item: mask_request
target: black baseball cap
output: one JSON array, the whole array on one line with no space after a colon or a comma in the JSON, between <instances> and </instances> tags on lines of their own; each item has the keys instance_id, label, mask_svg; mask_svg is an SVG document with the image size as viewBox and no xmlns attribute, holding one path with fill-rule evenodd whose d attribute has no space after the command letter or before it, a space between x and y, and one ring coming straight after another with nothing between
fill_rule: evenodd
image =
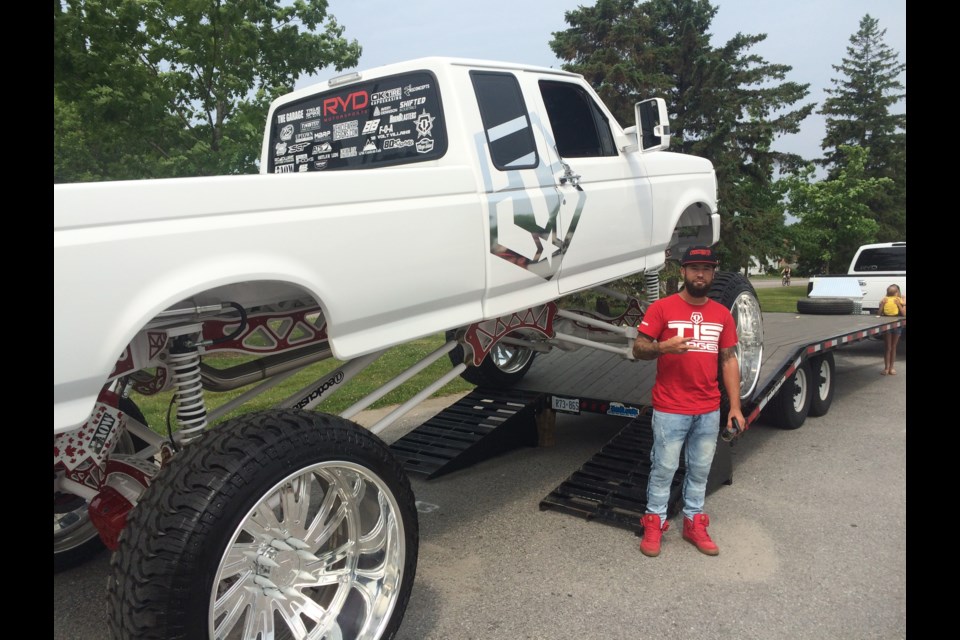
<instances>
[{"instance_id":1,"label":"black baseball cap","mask_svg":"<svg viewBox=\"0 0 960 640\"><path fill-rule=\"evenodd\" d=\"M711 247L700 245L696 245L688 248L685 252L681 261L681 266L685 266L689 264L708 264L716 266L718 262L716 255Z\"/></svg>"}]
</instances>

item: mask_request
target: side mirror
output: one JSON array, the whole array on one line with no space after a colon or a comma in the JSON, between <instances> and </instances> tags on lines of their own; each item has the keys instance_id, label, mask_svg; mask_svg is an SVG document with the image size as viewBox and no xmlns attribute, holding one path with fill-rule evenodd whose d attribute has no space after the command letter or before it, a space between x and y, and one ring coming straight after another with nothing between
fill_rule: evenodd
<instances>
[{"instance_id":1,"label":"side mirror","mask_svg":"<svg viewBox=\"0 0 960 640\"><path fill-rule=\"evenodd\" d=\"M660 150L665 150L669 147L670 137L670 130L667 109L665 100L661 98L653 98L636 103L635 108L635 117L640 149L645 152Z\"/></svg>"}]
</instances>

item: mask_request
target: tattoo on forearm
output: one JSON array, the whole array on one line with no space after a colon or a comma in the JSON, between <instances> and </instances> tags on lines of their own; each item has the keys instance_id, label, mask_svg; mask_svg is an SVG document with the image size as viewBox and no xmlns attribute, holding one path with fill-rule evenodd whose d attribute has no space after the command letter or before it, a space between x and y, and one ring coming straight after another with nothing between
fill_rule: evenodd
<instances>
[{"instance_id":1,"label":"tattoo on forearm","mask_svg":"<svg viewBox=\"0 0 960 640\"><path fill-rule=\"evenodd\" d=\"M730 347L721 349L719 355L720 362L721 368L728 361L736 356L735 349L734 347Z\"/></svg>"}]
</instances>

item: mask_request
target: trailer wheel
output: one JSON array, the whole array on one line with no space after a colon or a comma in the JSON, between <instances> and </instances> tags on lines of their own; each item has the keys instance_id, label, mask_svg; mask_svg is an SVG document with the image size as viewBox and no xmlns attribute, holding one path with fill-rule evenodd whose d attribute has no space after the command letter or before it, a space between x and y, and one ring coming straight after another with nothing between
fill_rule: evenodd
<instances>
[{"instance_id":1,"label":"trailer wheel","mask_svg":"<svg viewBox=\"0 0 960 640\"><path fill-rule=\"evenodd\" d=\"M537 352L524 348L502 343L498 343L493 347L488 355L479 366L468 366L461 374L462 378L474 385L497 388L508 388L519 382L526 374L532 365ZM463 347L459 345L449 352L449 358L454 366L464 362L464 356ZM455 339L456 335L454 331L446 331L446 341Z\"/></svg>"},{"instance_id":2,"label":"trailer wheel","mask_svg":"<svg viewBox=\"0 0 960 640\"><path fill-rule=\"evenodd\" d=\"M708 297L724 305L730 310L736 325L739 339L736 350L741 376L740 395L741 399L746 399L752 395L759 379L763 350L763 321L760 305L754 288L746 277L736 272L716 272Z\"/></svg>"},{"instance_id":3,"label":"trailer wheel","mask_svg":"<svg viewBox=\"0 0 960 640\"><path fill-rule=\"evenodd\" d=\"M808 415L815 417L823 416L828 412L834 395L834 382L835 360L832 352L826 352L821 356L812 360L810 364L811 376L811 402Z\"/></svg>"},{"instance_id":4,"label":"trailer wheel","mask_svg":"<svg viewBox=\"0 0 960 640\"><path fill-rule=\"evenodd\" d=\"M90 502L74 494L59 493L55 491L54 502L54 574L81 565L106 549L89 517L88 506ZM146 420L141 411L133 401L126 397L121 397L118 408L124 413L146 425ZM120 434L115 451L126 454L135 452L134 441L128 432Z\"/></svg>"},{"instance_id":5,"label":"trailer wheel","mask_svg":"<svg viewBox=\"0 0 960 640\"><path fill-rule=\"evenodd\" d=\"M343 418L311 412L290 410L253 413L225 423L184 448L160 473L132 512L111 563L112 574L108 582L108 608L113 637L126 639L217 638L393 638L401 622L412 590L418 554L419 532L413 492L404 471L383 440Z\"/></svg>"},{"instance_id":6,"label":"trailer wheel","mask_svg":"<svg viewBox=\"0 0 960 640\"><path fill-rule=\"evenodd\" d=\"M854 313L855 305L854 300L847 298L835 298L827 297L825 298L801 298L797 300L796 304L798 312L802 314L821 315L849 315Z\"/></svg>"},{"instance_id":7,"label":"trailer wheel","mask_svg":"<svg viewBox=\"0 0 960 640\"><path fill-rule=\"evenodd\" d=\"M787 430L792 430L801 427L809 413L811 404L811 383L810 369L807 362L803 362L785 382L768 407L770 417L778 427Z\"/></svg>"}]
</instances>

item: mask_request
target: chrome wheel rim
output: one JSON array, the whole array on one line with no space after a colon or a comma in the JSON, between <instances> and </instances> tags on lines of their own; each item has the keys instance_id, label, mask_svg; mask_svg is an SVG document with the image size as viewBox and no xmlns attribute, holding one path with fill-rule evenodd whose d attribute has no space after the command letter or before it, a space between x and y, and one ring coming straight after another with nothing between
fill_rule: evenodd
<instances>
[{"instance_id":1,"label":"chrome wheel rim","mask_svg":"<svg viewBox=\"0 0 960 640\"><path fill-rule=\"evenodd\" d=\"M735 300L731 308L731 313L737 328L738 336L738 344L736 348L741 380L740 393L741 399L745 399L752 395L759 379L763 348L763 329L762 316L759 304L755 296L747 292L742 292Z\"/></svg>"},{"instance_id":2,"label":"chrome wheel rim","mask_svg":"<svg viewBox=\"0 0 960 640\"><path fill-rule=\"evenodd\" d=\"M528 363L535 353L531 350L515 346L498 343L492 349L489 355L491 360L499 370L509 374L516 373L522 370Z\"/></svg>"},{"instance_id":3,"label":"chrome wheel rim","mask_svg":"<svg viewBox=\"0 0 960 640\"><path fill-rule=\"evenodd\" d=\"M327 461L295 472L270 489L245 516L231 537L221 560L212 589L209 622L210 638L273 638L278 637L342 639L379 639L390 620L399 595L406 554L404 525L397 500L380 478L364 467L347 461Z\"/></svg>"}]
</instances>

